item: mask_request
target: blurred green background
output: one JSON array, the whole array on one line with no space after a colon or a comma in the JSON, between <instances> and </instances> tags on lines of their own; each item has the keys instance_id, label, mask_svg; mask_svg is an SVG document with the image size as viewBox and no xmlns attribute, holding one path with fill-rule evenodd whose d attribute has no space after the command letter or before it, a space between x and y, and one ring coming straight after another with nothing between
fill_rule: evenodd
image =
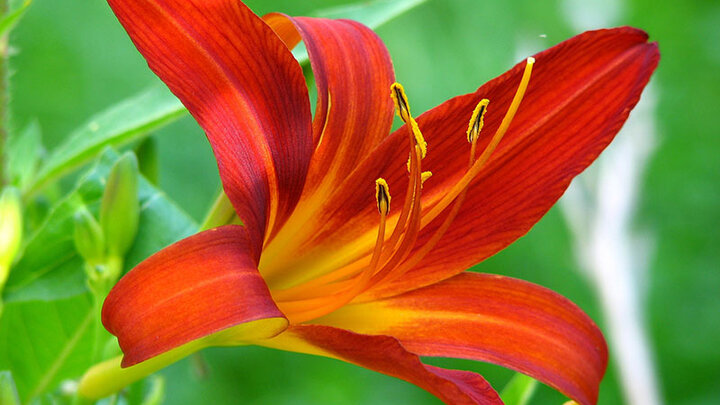
<instances>
[{"instance_id":1,"label":"blurred green background","mask_svg":"<svg viewBox=\"0 0 720 405\"><path fill-rule=\"evenodd\" d=\"M637 224L650 233L656 245L645 281L647 318L663 396L667 404L720 404L720 102L720 1L632 0L613 4L620 24L644 28L660 45L662 59L656 75L658 145L643 180ZM104 2L80 0L36 0L12 36L12 108L18 128L36 119L42 128L44 145L50 150L91 115L157 82ZM423 111L455 95L469 92L515 63L519 51L537 51L578 33L570 21L565 0L529 1L430 0L377 30L393 55L397 77L410 92L415 111ZM189 359L167 369L167 404L219 403L282 404L406 404L438 403L434 397L407 383L335 361L251 347L207 350L203 355L210 367L204 371ZM595 294L579 271L572 250L571 237L559 209L555 208L527 236L475 269L520 277L554 289L580 305L602 326L603 322ZM188 117L154 134L160 146L160 186L197 220L202 218L220 183L209 145L195 122ZM277 10L299 16L318 8L353 2L337 0L257 0L246 2L259 14ZM500 368L469 361L431 360L431 363L481 372L500 389L513 373ZM600 404L623 403L615 366L612 361L601 389ZM563 396L542 386L532 404L561 404Z\"/></svg>"}]
</instances>

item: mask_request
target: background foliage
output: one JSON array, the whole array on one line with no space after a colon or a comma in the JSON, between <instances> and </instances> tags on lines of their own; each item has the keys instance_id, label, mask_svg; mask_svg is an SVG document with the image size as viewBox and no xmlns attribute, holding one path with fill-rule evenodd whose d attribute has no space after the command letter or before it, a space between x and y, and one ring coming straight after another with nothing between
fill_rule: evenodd
<instances>
[{"instance_id":1,"label":"background foliage","mask_svg":"<svg viewBox=\"0 0 720 405\"><path fill-rule=\"evenodd\" d=\"M720 398L720 248L720 148L718 98L720 87L720 3L715 1L628 0L622 3L622 23L643 28L661 45L662 60L654 80L658 99L657 118L659 142L642 185L638 225L652 233L656 246L646 281L648 320L664 398L670 404L713 404ZM104 1L36 0L12 36L12 107L15 133L36 122L45 150L52 150L96 113L157 83ZM423 111L455 95L469 92L515 63L517 53L542 49L576 34L568 23L563 0L531 1L430 0L377 30L393 54L397 77L409 91L415 111ZM191 357L162 372L167 378L167 403L340 404L397 403L437 403L435 398L407 383L335 361L256 348L229 348L204 351L207 366ZM168 241L192 232L193 220L200 222L219 185L216 165L207 141L194 121L186 117L154 133L159 152L159 188L167 192L167 198L148 183L143 186L144 199L159 204L153 218L160 222L166 210L185 210L191 217L167 230L153 224L153 232L165 232ZM597 299L577 268L569 232L558 209L553 209L528 235L497 256L477 266L476 270L520 277L554 289L575 301L603 326ZM28 360L26 373L43 375L42 384L53 386L59 383L47 369L46 353L28 353L12 343L22 329L75 330L87 320L88 297L67 291L67 298L49 303L41 291L24 296L11 294L36 265L24 267L21 262L6 291L6 306L20 306L0 321L0 367L18 356ZM318 8L349 3L353 0L256 0L247 2L259 15L273 10L301 16ZM432 360L433 363L481 372L499 388L513 375L507 370L468 361ZM613 363L601 388L601 405L622 403ZM91 174L75 194L91 207L100 198ZM70 334L49 344L68 347L68 358L81 362L73 352L86 336L83 332L77 336ZM563 403L563 397L547 387L539 387L532 404ZM68 315L49 323L44 321L49 307ZM47 265L79 265L77 259L67 258ZM132 252L130 262L137 262L145 252ZM72 189L76 179L65 180L63 190ZM41 389L19 385L21 393ZM108 170L101 161L96 170Z\"/></svg>"}]
</instances>

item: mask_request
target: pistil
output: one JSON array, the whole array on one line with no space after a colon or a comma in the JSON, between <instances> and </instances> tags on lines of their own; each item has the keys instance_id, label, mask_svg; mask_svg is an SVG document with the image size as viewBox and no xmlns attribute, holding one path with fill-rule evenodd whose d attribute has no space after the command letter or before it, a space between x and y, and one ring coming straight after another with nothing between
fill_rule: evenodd
<instances>
[{"instance_id":1,"label":"pistil","mask_svg":"<svg viewBox=\"0 0 720 405\"><path fill-rule=\"evenodd\" d=\"M500 125L487 146L480 156L465 174L440 201L428 213L423 216L423 227L431 222L452 203L460 193L468 187L470 183L479 173L487 162L501 140L507 131L517 111L527 89L535 59L530 56L526 62L525 69L519 86L509 108Z\"/></svg>"}]
</instances>

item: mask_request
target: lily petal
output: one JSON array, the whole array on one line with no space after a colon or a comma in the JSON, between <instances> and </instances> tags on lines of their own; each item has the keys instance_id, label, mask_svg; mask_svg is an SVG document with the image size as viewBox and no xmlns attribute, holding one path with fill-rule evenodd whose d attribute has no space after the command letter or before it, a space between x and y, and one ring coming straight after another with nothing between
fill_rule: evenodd
<instances>
[{"instance_id":1,"label":"lily petal","mask_svg":"<svg viewBox=\"0 0 720 405\"><path fill-rule=\"evenodd\" d=\"M369 336L331 327L314 325L293 326L273 339L260 341L253 343L263 346L289 351L317 355L341 360L410 382L426 390L449 404L485 404L490 405L503 404L498 395L485 379L474 373L463 371L444 369L423 364L416 355L408 351L394 338L387 336Z\"/></svg>"},{"instance_id":2,"label":"lily petal","mask_svg":"<svg viewBox=\"0 0 720 405\"><path fill-rule=\"evenodd\" d=\"M276 335L286 328L287 320L272 300L267 286L258 273L250 252L250 243L245 229L241 226L229 225L193 235L166 248L147 259L125 275L110 292L103 306L102 321L107 330L117 337L124 356L121 366L128 367L196 340L233 328L232 332L213 340L212 344L218 345L250 339L265 338Z\"/></svg>"},{"instance_id":3,"label":"lily petal","mask_svg":"<svg viewBox=\"0 0 720 405\"><path fill-rule=\"evenodd\" d=\"M471 184L461 211L439 244L413 269L393 283L367 292L364 299L372 299L396 294L436 282L458 273L496 253L527 232L560 197L574 176L584 170L611 141L636 103L659 59L657 44L647 42L647 35L641 30L625 27L614 29L586 32L538 54L528 90L508 131L484 168ZM291 284L292 275L321 274L357 260L366 260L372 251L378 221L372 193L365 190L379 177L386 179L392 190L405 190L407 183L407 129L403 127L391 135L359 165L323 204L315 221L307 225L293 252L294 269L285 269L286 285ZM474 93L457 97L418 117L417 121L428 144L427 158L422 161L423 168L434 174L424 185L422 201L424 215L435 205L466 171L470 147L467 143L466 131L473 109L482 98L491 100L478 146L480 151L499 126L519 83L525 62L482 86ZM422 229L416 250L430 239L445 217L444 212ZM397 216L398 209L387 218L390 225Z\"/></svg>"},{"instance_id":4,"label":"lily petal","mask_svg":"<svg viewBox=\"0 0 720 405\"><path fill-rule=\"evenodd\" d=\"M109 0L110 5L151 68L183 103L205 131L216 155L223 185L238 214L250 231L254 258L258 260L266 229L282 223L293 209L301 193L312 152L311 112L305 81L300 67L286 46L267 25L239 0Z\"/></svg>"},{"instance_id":5,"label":"lily petal","mask_svg":"<svg viewBox=\"0 0 720 405\"><path fill-rule=\"evenodd\" d=\"M316 209L335 188L390 132L393 120L394 108L390 95L390 87L395 79L391 59L383 42L371 29L355 21L300 17L291 17L275 13L263 17L289 47L295 46L301 37L306 46L317 85L318 99L313 125L313 136L316 146L303 195L296 211L278 236L279 241L268 245L263 258L276 258L281 255L287 240L292 240L306 226L305 221L317 214Z\"/></svg>"},{"instance_id":6,"label":"lily petal","mask_svg":"<svg viewBox=\"0 0 720 405\"><path fill-rule=\"evenodd\" d=\"M484 169L472 184L465 201L451 228L418 267L384 291L376 291L378 295L392 294L436 282L458 273L496 253L526 233L555 203L567 188L573 178L591 164L611 141L627 119L659 61L657 43L647 43L647 33L628 27L586 33L538 55L529 90L507 134ZM474 94L454 99L418 120L435 150L426 163L437 181L426 188L429 204L444 192L463 171L461 146L454 134L466 127L461 124L468 111L483 97L491 99L492 118L487 118L485 132L492 135L509 104L524 67L522 63L509 72L485 85ZM418 240L418 247L426 242L442 222L442 215L424 229Z\"/></svg>"},{"instance_id":7,"label":"lily petal","mask_svg":"<svg viewBox=\"0 0 720 405\"><path fill-rule=\"evenodd\" d=\"M308 178L310 189L323 179L330 180L331 185L343 179L373 149L389 134L393 122L394 107L389 95L391 85L395 79L390 55L381 39L369 28L356 21L301 17L286 17L289 24L294 25L306 46L317 85L318 99L313 126L313 136L317 149L315 153Z\"/></svg>"},{"instance_id":8,"label":"lily petal","mask_svg":"<svg viewBox=\"0 0 720 405\"><path fill-rule=\"evenodd\" d=\"M587 405L596 403L599 385L607 365L607 348L601 332L589 317L572 302L548 289L521 280L495 275L472 273L463 273L440 283L384 300L347 306L314 322L346 329L359 333L389 335L397 338L404 347L418 355L463 358L490 362L510 368L531 376L557 389L579 403Z\"/></svg>"}]
</instances>

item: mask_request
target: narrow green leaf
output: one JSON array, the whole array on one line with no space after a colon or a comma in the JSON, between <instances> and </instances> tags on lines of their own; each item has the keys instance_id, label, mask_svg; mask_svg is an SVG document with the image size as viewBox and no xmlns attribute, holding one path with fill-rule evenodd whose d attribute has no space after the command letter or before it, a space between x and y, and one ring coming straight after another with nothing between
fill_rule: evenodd
<instances>
[{"instance_id":1,"label":"narrow green leaf","mask_svg":"<svg viewBox=\"0 0 720 405\"><path fill-rule=\"evenodd\" d=\"M10 138L8 147L7 160L7 166L10 183L14 185L23 192L30 184L37 171L42 151L41 134L41 130L37 121L32 121L28 126L21 131Z\"/></svg>"},{"instance_id":2,"label":"narrow green leaf","mask_svg":"<svg viewBox=\"0 0 720 405\"><path fill-rule=\"evenodd\" d=\"M383 25L402 14L419 5L426 2L428 0L376 0L372 1L366 1L318 10L312 13L312 17L318 17L332 19L351 19L362 23L370 28L375 29ZM310 60L306 49L302 43L293 51L293 54L300 64L305 64Z\"/></svg>"},{"instance_id":3,"label":"narrow green leaf","mask_svg":"<svg viewBox=\"0 0 720 405\"><path fill-rule=\"evenodd\" d=\"M500 394L501 398L506 405L527 405L529 402L537 386L537 381L530 377L520 373L516 373L504 388Z\"/></svg>"},{"instance_id":4,"label":"narrow green leaf","mask_svg":"<svg viewBox=\"0 0 720 405\"><path fill-rule=\"evenodd\" d=\"M0 36L5 35L14 28L26 11L31 4L31 0L25 0L21 6L11 11L5 15L0 19Z\"/></svg>"},{"instance_id":5,"label":"narrow green leaf","mask_svg":"<svg viewBox=\"0 0 720 405\"><path fill-rule=\"evenodd\" d=\"M120 146L137 139L185 115L187 111L177 98L172 95L166 87L155 86L102 112L93 117L83 126L72 133L48 158L37 175L30 191L34 193L53 180L90 161L107 146Z\"/></svg>"},{"instance_id":6,"label":"narrow green leaf","mask_svg":"<svg viewBox=\"0 0 720 405\"><path fill-rule=\"evenodd\" d=\"M97 213L110 169L118 157L117 153L108 149L100 158L96 164L79 182L75 190L58 203L51 211L44 223L29 240L22 256L14 267L6 286L3 299L7 302L42 301L49 301L71 297L87 292L82 260L77 253L74 244L74 217L79 207L84 205ZM138 235L126 256L126 267L131 267L163 247L197 231L197 224L162 192L158 190L141 178L138 185L138 195L140 203L140 217Z\"/></svg>"},{"instance_id":7,"label":"narrow green leaf","mask_svg":"<svg viewBox=\"0 0 720 405\"><path fill-rule=\"evenodd\" d=\"M425 0L376 0L372 1L365 1L352 4L329 8L316 11L313 16L318 17L334 19L351 19L362 23L374 29L381 26L402 14L419 5L427 1Z\"/></svg>"},{"instance_id":8,"label":"narrow green leaf","mask_svg":"<svg viewBox=\"0 0 720 405\"><path fill-rule=\"evenodd\" d=\"M56 387L63 380L76 377L81 374L90 361L91 351L86 349L92 344L93 330L91 326L94 314L91 298L88 294L65 300L48 302L24 302L8 303L0 323L0 367L12 370L20 399L24 403Z\"/></svg>"}]
</instances>

